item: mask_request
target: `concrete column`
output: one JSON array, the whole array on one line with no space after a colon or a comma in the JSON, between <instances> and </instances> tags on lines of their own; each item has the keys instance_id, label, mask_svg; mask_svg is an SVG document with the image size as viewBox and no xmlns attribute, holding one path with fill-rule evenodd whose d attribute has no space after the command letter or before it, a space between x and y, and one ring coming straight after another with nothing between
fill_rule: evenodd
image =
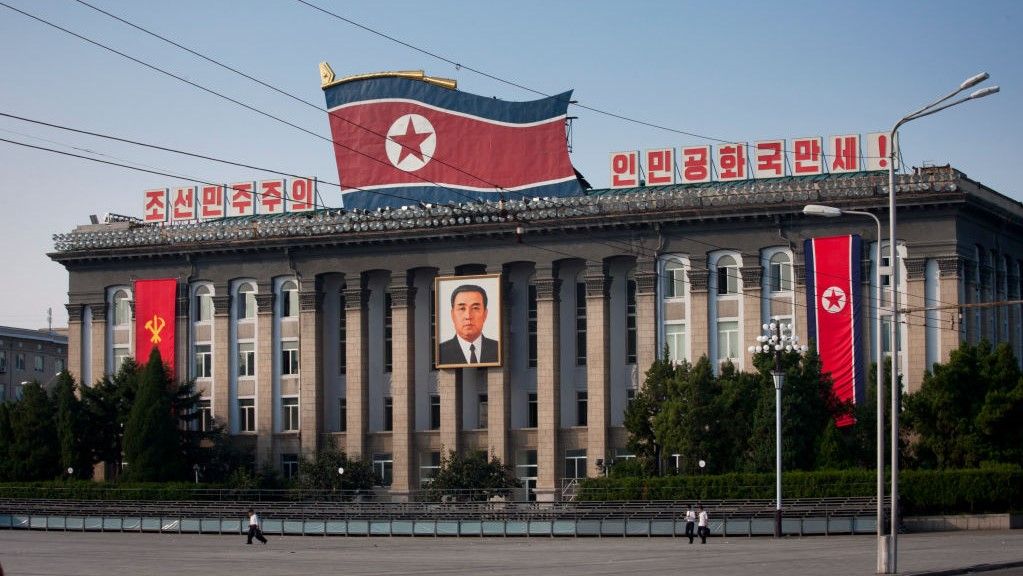
<instances>
[{"instance_id":1,"label":"concrete column","mask_svg":"<svg viewBox=\"0 0 1023 576\"><path fill-rule=\"evenodd\" d=\"M65 304L68 315L67 369L81 385L90 387L95 383L84 381L82 369L83 318L84 304ZM0 401L6 400L0 396Z\"/></svg>"},{"instance_id":2,"label":"concrete column","mask_svg":"<svg viewBox=\"0 0 1023 576\"><path fill-rule=\"evenodd\" d=\"M257 467L267 464L277 467L273 460L274 438L274 403L273 392L274 358L275 354L272 333L274 299L272 289L269 285L259 285L259 292L255 295L258 311L256 319L256 364L258 368L256 375L256 428L257 440L256 461Z\"/></svg>"},{"instance_id":3,"label":"concrete column","mask_svg":"<svg viewBox=\"0 0 1023 576\"><path fill-rule=\"evenodd\" d=\"M922 310L914 313L901 315L905 322L909 345L902 352L906 357L907 371L904 384L908 392L913 392L919 389L923 378L923 373L926 368L926 331L925 314ZM911 258L903 261L906 269L906 295L900 305L905 307L920 308L926 302L925 279L926 258Z\"/></svg>"},{"instance_id":4,"label":"concrete column","mask_svg":"<svg viewBox=\"0 0 1023 576\"><path fill-rule=\"evenodd\" d=\"M366 310L369 292L360 286L344 289L346 324L346 391L347 413L346 451L349 458L358 459L364 456L366 448L366 435L368 427L368 315Z\"/></svg>"},{"instance_id":5,"label":"concrete column","mask_svg":"<svg viewBox=\"0 0 1023 576\"><path fill-rule=\"evenodd\" d=\"M636 285L637 368L640 380L656 359L660 356L663 351L658 349L657 338L658 329L656 289L657 285L657 259L639 258L634 273Z\"/></svg>"},{"instance_id":6,"label":"concrete column","mask_svg":"<svg viewBox=\"0 0 1023 576\"><path fill-rule=\"evenodd\" d=\"M939 301L946 305L951 304L958 305L963 304L963 278L965 271L965 261L955 256L938 259L939 275ZM949 326L952 330L938 330L942 337L939 348L939 358L941 362L947 362L950 357L952 351L956 350L968 333L966 329L969 325L969 313L960 308L953 308L943 311L940 316L942 320L942 328ZM948 324L944 324L944 319L948 319Z\"/></svg>"},{"instance_id":7,"label":"concrete column","mask_svg":"<svg viewBox=\"0 0 1023 576\"><path fill-rule=\"evenodd\" d=\"M691 306L692 316L689 321L691 359L695 364L702 355L710 356L709 298L711 297L708 292L709 271L706 267L705 258L698 267L694 259L692 267L689 271ZM715 359L710 359L713 365Z\"/></svg>"},{"instance_id":8,"label":"concrete column","mask_svg":"<svg viewBox=\"0 0 1023 576\"><path fill-rule=\"evenodd\" d=\"M462 393L461 389L462 369L440 369L437 374L437 387L440 398L441 421L440 432L440 439L442 447L442 455L446 455L447 451L453 451L458 452L461 446L460 439L460 433L462 429Z\"/></svg>"},{"instance_id":9,"label":"concrete column","mask_svg":"<svg viewBox=\"0 0 1023 576\"><path fill-rule=\"evenodd\" d=\"M415 300L416 288L410 285L402 278L400 283L390 285L388 289L391 296L392 316L392 341L393 351L391 389L393 403L392 436L393 478L391 489L392 498L407 500L412 489L415 476L415 454L413 434L415 419L415 330Z\"/></svg>"},{"instance_id":10,"label":"concrete column","mask_svg":"<svg viewBox=\"0 0 1023 576\"><path fill-rule=\"evenodd\" d=\"M559 292L561 280L552 276L551 269L537 269L535 281L537 296L537 388L538 412L537 445L538 473L536 494L539 501L554 501L560 494L561 459L559 438L561 405L560 398L560 318Z\"/></svg>"},{"instance_id":11,"label":"concrete column","mask_svg":"<svg viewBox=\"0 0 1023 576\"><path fill-rule=\"evenodd\" d=\"M608 431L610 424L610 387L609 324L610 316L608 291L610 281L601 265L588 266L583 275L586 286L586 307L587 329L586 337L587 355L587 390L588 394L587 415L587 458L588 476L599 476L601 472L597 467L597 460L607 460L610 456L608 452Z\"/></svg>"},{"instance_id":12,"label":"concrete column","mask_svg":"<svg viewBox=\"0 0 1023 576\"><path fill-rule=\"evenodd\" d=\"M806 285L806 274L805 265L793 263L794 291L793 295L794 305L794 323L797 328L797 333L801 343L810 345L807 307L814 304L807 302ZM796 260L803 261L802 254L793 258Z\"/></svg>"},{"instance_id":13,"label":"concrete column","mask_svg":"<svg viewBox=\"0 0 1023 576\"><path fill-rule=\"evenodd\" d=\"M505 320L502 325L501 340L504 352L502 356L503 363L501 367L487 368L486 376L488 397L488 427L487 434L488 451L505 464L513 464L509 446L511 422L511 394L510 369L512 361L509 355L511 348L510 320L512 307L508 293L507 281L503 277L501 289L502 315Z\"/></svg>"},{"instance_id":14,"label":"concrete column","mask_svg":"<svg viewBox=\"0 0 1023 576\"><path fill-rule=\"evenodd\" d=\"M177 286L175 351L174 356L174 378L176 382L185 381L192 376L192 365L193 359L190 314L191 299L189 293L190 287L187 282L179 282ZM132 341L132 351L136 344ZM138 338L133 329L133 336Z\"/></svg>"},{"instance_id":15,"label":"concrete column","mask_svg":"<svg viewBox=\"0 0 1023 576\"><path fill-rule=\"evenodd\" d=\"M106 360L107 356L107 305L105 301L90 303L92 314L92 331L90 340L91 372L94 383L107 374ZM135 359L141 363L145 363L148 359ZM131 348L133 355L135 348Z\"/></svg>"},{"instance_id":16,"label":"concrete column","mask_svg":"<svg viewBox=\"0 0 1023 576\"><path fill-rule=\"evenodd\" d=\"M300 446L302 454L306 457L313 457L319 449L323 431L323 413L324 383L322 377L322 327L323 317L321 313L323 294L316 280L302 283L304 290L299 293L300 377L299 385L300 405Z\"/></svg>"},{"instance_id":17,"label":"concrete column","mask_svg":"<svg viewBox=\"0 0 1023 576\"><path fill-rule=\"evenodd\" d=\"M763 285L763 269L757 256L743 255L744 262L756 262L756 266L745 266L740 269L742 281L742 294L739 315L741 320L740 327L740 350L745 351L747 347L756 343L756 338L762 333L761 300L764 296ZM742 351L738 362L737 369L742 370L751 365L748 353ZM776 303L769 303L768 310L772 309Z\"/></svg>"},{"instance_id":18,"label":"concrete column","mask_svg":"<svg viewBox=\"0 0 1023 576\"><path fill-rule=\"evenodd\" d=\"M229 286L216 286L216 293L221 295L214 295L213 300L214 313L213 320L213 375L212 408L215 419L229 430L231 421L230 396L231 365L230 360L232 353L229 336L230 306Z\"/></svg>"}]
</instances>

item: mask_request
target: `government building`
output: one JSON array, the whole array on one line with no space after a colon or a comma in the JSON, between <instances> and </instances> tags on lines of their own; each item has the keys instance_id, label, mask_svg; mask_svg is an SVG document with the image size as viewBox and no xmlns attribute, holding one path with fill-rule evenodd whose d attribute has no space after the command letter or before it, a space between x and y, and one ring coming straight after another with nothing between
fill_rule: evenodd
<instances>
[{"instance_id":1,"label":"government building","mask_svg":"<svg viewBox=\"0 0 1023 576\"><path fill-rule=\"evenodd\" d=\"M729 361L744 371L753 367L748 350L769 320L789 321L802 339L808 334L803 245L807 238L852 234L861 236L862 326L858 347L866 364L873 362L875 337L890 351L887 310L880 328L874 320L873 271L880 264L887 285L887 225L879 247L874 220L852 215L824 219L803 214L805 204L819 204L873 213L887 223L888 175L882 171L587 191L584 195L562 198L506 198L499 201L362 210L331 209L165 224L113 216L56 236L52 257L69 271L68 369L87 385L114 371L134 351L133 281L169 277L177 280L175 364L179 378L195 378L207 419L216 419L262 463L268 463L290 476L300 460L332 440L350 455L372 461L393 500L409 499L437 470L443 450L484 450L513 465L532 499L563 499L576 478L602 474L602 464L628 457L623 417L649 366L664 349L677 362L708 356L716 366ZM918 388L929 365L944 361L961 342L1007 342L1023 357L1020 299L1023 258L1023 205L944 165L897 176L900 319L900 369L909 392ZM437 369L437 277L500 274L500 366ZM689 466L683 454L673 456L675 466Z\"/></svg>"}]
</instances>

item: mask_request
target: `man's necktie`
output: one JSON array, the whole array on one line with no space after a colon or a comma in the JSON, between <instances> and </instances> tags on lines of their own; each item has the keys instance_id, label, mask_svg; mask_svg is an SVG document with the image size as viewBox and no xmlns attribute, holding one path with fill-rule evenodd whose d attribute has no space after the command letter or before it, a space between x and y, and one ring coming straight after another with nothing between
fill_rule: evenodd
<instances>
[{"instance_id":1,"label":"man's necktie","mask_svg":"<svg viewBox=\"0 0 1023 576\"><path fill-rule=\"evenodd\" d=\"M469 348L470 352L470 357L469 362L474 364L478 362L478 359L476 355L475 346L474 344L471 344Z\"/></svg>"}]
</instances>

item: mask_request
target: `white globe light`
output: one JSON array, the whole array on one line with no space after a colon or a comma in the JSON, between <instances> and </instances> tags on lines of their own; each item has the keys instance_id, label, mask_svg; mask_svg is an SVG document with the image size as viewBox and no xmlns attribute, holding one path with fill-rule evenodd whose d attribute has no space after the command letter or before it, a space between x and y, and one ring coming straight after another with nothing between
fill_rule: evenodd
<instances>
[{"instance_id":1,"label":"white globe light","mask_svg":"<svg viewBox=\"0 0 1023 576\"><path fill-rule=\"evenodd\" d=\"M779 351L778 352L782 351L783 347L781 344L776 344L775 347L775 351Z\"/></svg>"},{"instance_id":2,"label":"white globe light","mask_svg":"<svg viewBox=\"0 0 1023 576\"><path fill-rule=\"evenodd\" d=\"M762 329L766 331L767 329L768 331L769 325L766 323L765 323L762 325Z\"/></svg>"},{"instance_id":3,"label":"white globe light","mask_svg":"<svg viewBox=\"0 0 1023 576\"><path fill-rule=\"evenodd\" d=\"M770 351L770 346L766 345L764 345L763 348L763 352L767 353L768 352Z\"/></svg>"},{"instance_id":4,"label":"white globe light","mask_svg":"<svg viewBox=\"0 0 1023 576\"><path fill-rule=\"evenodd\" d=\"M786 352L791 352L793 348L792 347L791 345L787 345L785 348Z\"/></svg>"},{"instance_id":5,"label":"white globe light","mask_svg":"<svg viewBox=\"0 0 1023 576\"><path fill-rule=\"evenodd\" d=\"M757 352L758 348L754 346L750 346L748 349L748 352L752 354Z\"/></svg>"},{"instance_id":6,"label":"white globe light","mask_svg":"<svg viewBox=\"0 0 1023 576\"><path fill-rule=\"evenodd\" d=\"M771 331L775 331L777 327L777 325L774 321L769 324L769 328Z\"/></svg>"}]
</instances>

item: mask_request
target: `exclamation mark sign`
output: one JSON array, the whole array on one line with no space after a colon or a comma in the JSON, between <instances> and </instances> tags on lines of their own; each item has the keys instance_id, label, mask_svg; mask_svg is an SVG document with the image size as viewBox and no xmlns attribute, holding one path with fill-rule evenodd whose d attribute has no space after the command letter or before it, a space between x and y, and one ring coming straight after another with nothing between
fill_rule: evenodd
<instances>
[{"instance_id":1,"label":"exclamation mark sign","mask_svg":"<svg viewBox=\"0 0 1023 576\"><path fill-rule=\"evenodd\" d=\"M878 164L881 168L888 168L888 135L882 133L878 138L879 161Z\"/></svg>"}]
</instances>

